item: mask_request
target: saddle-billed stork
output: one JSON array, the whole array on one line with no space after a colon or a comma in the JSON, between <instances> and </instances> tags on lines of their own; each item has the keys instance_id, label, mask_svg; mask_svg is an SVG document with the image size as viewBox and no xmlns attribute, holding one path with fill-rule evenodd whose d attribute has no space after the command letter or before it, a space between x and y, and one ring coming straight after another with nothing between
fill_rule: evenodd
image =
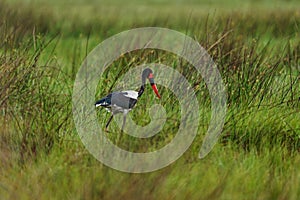
<instances>
[{"instance_id":1,"label":"saddle-billed stork","mask_svg":"<svg viewBox=\"0 0 300 200\"><path fill-rule=\"evenodd\" d=\"M126 119L126 117L129 111L134 107L137 102L138 98L143 94L145 89L146 79L148 79L155 93L158 98L162 98L161 97L154 82L153 71L149 68L147 68L143 70L142 75L142 84L139 90L140 91L135 91L131 90L118 92L113 92L109 94L103 98L97 101L96 100L95 106L97 107L101 106L105 108L110 112L112 113L112 114L107 123L105 129L107 131L109 125L114 115L119 113L123 113L123 120L122 131L124 130Z\"/></svg>"}]
</instances>

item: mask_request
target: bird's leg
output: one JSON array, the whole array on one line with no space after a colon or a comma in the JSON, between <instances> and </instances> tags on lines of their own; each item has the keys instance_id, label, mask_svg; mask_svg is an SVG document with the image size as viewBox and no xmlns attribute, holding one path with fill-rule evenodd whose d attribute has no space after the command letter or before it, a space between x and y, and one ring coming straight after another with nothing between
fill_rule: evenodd
<instances>
[{"instance_id":1,"label":"bird's leg","mask_svg":"<svg viewBox=\"0 0 300 200\"><path fill-rule=\"evenodd\" d=\"M113 116L112 114L108 121L105 128L105 131L108 132L108 127L113 117Z\"/></svg>"},{"instance_id":2,"label":"bird's leg","mask_svg":"<svg viewBox=\"0 0 300 200\"><path fill-rule=\"evenodd\" d=\"M124 112L123 117L123 123L121 131L124 132L125 125L126 121L126 117L128 112Z\"/></svg>"}]
</instances>

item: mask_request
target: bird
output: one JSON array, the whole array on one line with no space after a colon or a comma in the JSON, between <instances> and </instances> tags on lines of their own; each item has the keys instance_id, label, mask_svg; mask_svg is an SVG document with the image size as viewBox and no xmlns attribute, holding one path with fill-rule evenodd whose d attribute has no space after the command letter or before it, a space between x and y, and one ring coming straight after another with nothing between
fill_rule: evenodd
<instances>
[{"instance_id":1,"label":"bird","mask_svg":"<svg viewBox=\"0 0 300 200\"><path fill-rule=\"evenodd\" d=\"M106 108L107 111L112 113L112 114L105 126L105 131L108 131L108 127L110 123L114 116L115 115L119 113L123 113L123 122L121 131L123 132L125 127L126 119L127 114L133 109L137 102L144 92L146 85L146 79L148 79L154 92L159 99L161 98L156 85L154 81L154 77L152 69L148 68L147 68L143 70L141 78L142 80L142 84L139 90L138 91L130 90L113 92L95 102L95 107L99 107L100 106Z\"/></svg>"}]
</instances>

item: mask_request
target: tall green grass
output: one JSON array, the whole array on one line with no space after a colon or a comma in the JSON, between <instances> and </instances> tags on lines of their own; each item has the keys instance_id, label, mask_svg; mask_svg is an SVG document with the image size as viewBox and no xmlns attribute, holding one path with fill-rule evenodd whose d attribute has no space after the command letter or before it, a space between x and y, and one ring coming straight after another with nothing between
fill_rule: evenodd
<instances>
[{"instance_id":1,"label":"tall green grass","mask_svg":"<svg viewBox=\"0 0 300 200\"><path fill-rule=\"evenodd\" d=\"M96 1L92 1L87 4L77 0L74 4L35 2L17 4L0 1L0 162L0 199L296 199L299 195L299 148L300 124L299 99L300 95L299 46L299 25L300 19L298 2L275 1L281 8L274 6L269 10L270 1L264 1L257 5L252 5L252 1L247 1L239 11L235 1L230 1L227 8L218 8L208 14L204 8L214 9L220 2L208 2L200 4L195 1L170 5L168 1L139 3L131 2L122 10L117 7L119 1L105 2L101 5ZM106 38L123 30L142 26L161 26L175 29L187 34L197 40L212 56L220 71L228 92L228 112L222 136L213 151L203 160L199 160L197 156L210 119L210 99L204 81L194 76L195 72L190 64L166 52L155 50L136 51L125 55L113 63L110 69L99 82L96 99L114 90L118 79L128 70L139 64L157 62L171 66L179 70L194 87L201 109L199 133L190 148L178 161L163 169L147 174L128 174L116 171L103 165L89 154L79 139L72 120L71 109L71 93L74 79L82 61L89 51ZM112 123L109 137L125 149L142 152L163 147L172 139L177 129L179 108L175 99L171 96L161 101L167 112L168 120L163 132L152 138L143 141L121 134L116 125ZM150 107L150 102L155 100L145 97L141 98L135 110L130 113L132 118L142 125L148 124L150 118L143 106ZM102 109L98 114L99 123L104 124L109 116ZM250 10L257 7L263 11L255 15ZM169 96L169 90L160 87L162 94ZM145 5L149 5L149 13L145 13ZM144 17L136 17L142 13Z\"/></svg>"}]
</instances>

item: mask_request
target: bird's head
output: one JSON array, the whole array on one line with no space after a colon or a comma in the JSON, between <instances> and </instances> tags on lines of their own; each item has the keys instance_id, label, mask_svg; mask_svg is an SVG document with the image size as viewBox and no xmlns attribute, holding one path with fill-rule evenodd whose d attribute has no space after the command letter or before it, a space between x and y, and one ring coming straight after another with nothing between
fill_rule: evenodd
<instances>
[{"instance_id":1,"label":"bird's head","mask_svg":"<svg viewBox=\"0 0 300 200\"><path fill-rule=\"evenodd\" d=\"M142 77L142 84L145 85L146 79L148 79L150 83L153 90L158 98L162 98L161 97L158 91L158 90L154 81L154 77L153 72L150 68L147 68L143 70Z\"/></svg>"}]
</instances>

